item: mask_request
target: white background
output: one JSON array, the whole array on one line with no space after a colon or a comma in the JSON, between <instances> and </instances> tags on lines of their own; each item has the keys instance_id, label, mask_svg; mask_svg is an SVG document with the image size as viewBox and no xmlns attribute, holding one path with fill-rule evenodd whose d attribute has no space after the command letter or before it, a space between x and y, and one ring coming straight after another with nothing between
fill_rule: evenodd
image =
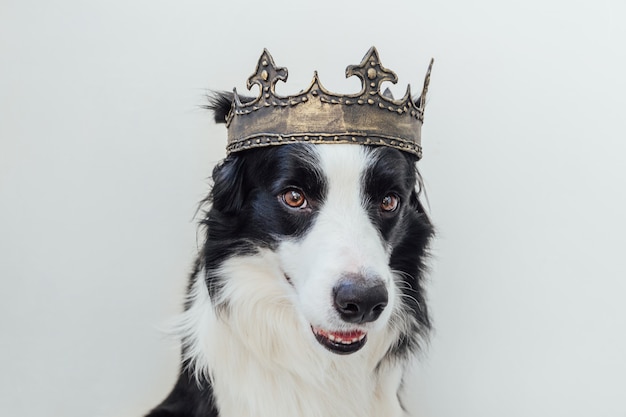
<instances>
[{"instance_id":1,"label":"white background","mask_svg":"<svg viewBox=\"0 0 626 417\"><path fill-rule=\"evenodd\" d=\"M176 378L178 346L159 331L180 310L187 274L197 247L195 208L208 191L211 167L224 156L225 132L201 107L207 89L244 89L263 47L269 48L278 65L289 67L290 81L278 91L292 94L307 86L316 68L326 88L343 93L357 91L358 79L343 80L345 66L358 63L371 45L377 45L383 64L397 73L400 81L393 91L401 96L408 81L419 91L429 58L436 57L423 133L424 159L419 164L427 184L432 216L439 229L428 287L436 331L407 388L414 416L439 417L626 417L626 241L625 234L626 4L621 0L587 1L396 1L384 2L222 1L0 1L0 416L140 416L163 399Z\"/></svg>"}]
</instances>

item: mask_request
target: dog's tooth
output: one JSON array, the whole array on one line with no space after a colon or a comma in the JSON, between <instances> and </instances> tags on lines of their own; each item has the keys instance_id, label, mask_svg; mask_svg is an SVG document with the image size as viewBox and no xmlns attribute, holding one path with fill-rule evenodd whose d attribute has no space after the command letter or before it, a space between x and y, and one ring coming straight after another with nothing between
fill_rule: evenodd
<instances>
[{"instance_id":1,"label":"dog's tooth","mask_svg":"<svg viewBox=\"0 0 626 417\"><path fill-rule=\"evenodd\" d=\"M360 331L340 332L334 332L326 331L322 329L314 329L315 333L333 342L342 344L347 345L353 344L361 341L366 337L366 333Z\"/></svg>"}]
</instances>

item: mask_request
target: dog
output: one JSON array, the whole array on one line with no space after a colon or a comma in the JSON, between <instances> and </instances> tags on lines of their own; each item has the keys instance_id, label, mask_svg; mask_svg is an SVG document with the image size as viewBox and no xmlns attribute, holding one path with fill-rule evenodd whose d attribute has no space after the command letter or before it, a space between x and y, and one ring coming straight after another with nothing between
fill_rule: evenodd
<instances>
[{"instance_id":1,"label":"dog","mask_svg":"<svg viewBox=\"0 0 626 417\"><path fill-rule=\"evenodd\" d=\"M423 285L430 242L435 231L419 197L424 184L415 164L421 155L419 136L430 66L421 98L414 100L408 95L400 102L378 94L380 82L396 76L379 64L377 51L372 47L359 66L348 67L347 74L359 74L365 85L360 96L334 96L319 86L316 75L308 91L286 98L276 96L273 87L277 79L286 80L286 69L275 66L270 54L265 50L248 85L258 83L263 93L258 99L245 99L227 92L214 95L210 103L216 121L229 124L229 155L213 169L213 186L203 206L201 223L206 237L190 277L185 308L175 330L183 343L179 379L168 397L148 414L148 417L404 417L408 416L402 401L403 380L409 364L426 341L431 326ZM386 122L369 125L381 146L371 144L369 135L356 145L357 134L323 136L291 135L294 129L327 129L326 119L339 131L348 124L381 118ZM396 120L402 121L399 143L378 128L392 127ZM304 119L318 126L288 124ZM288 122L277 116L295 117ZM290 138L286 143L270 143Z\"/></svg>"},{"instance_id":2,"label":"dog","mask_svg":"<svg viewBox=\"0 0 626 417\"><path fill-rule=\"evenodd\" d=\"M400 396L405 368L428 334L430 323L423 286L428 244L435 232L420 200L421 181L414 156L391 148L344 144L317 145L298 143L231 154L213 170L213 187L206 202L209 206L202 221L207 237L190 278L186 306L178 329L183 345L181 374L172 392L148 417L278 417L311 416L398 417L406 415ZM223 121L230 108L230 97L223 93L212 105L216 121Z\"/></svg>"}]
</instances>

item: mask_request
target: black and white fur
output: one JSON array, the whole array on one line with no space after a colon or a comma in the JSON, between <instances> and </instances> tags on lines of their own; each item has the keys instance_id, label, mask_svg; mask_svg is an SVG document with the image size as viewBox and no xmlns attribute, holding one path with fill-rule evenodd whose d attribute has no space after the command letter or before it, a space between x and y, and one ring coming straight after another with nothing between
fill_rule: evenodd
<instances>
[{"instance_id":1,"label":"black and white fur","mask_svg":"<svg viewBox=\"0 0 626 417\"><path fill-rule=\"evenodd\" d=\"M208 209L202 221L207 237L190 279L185 309L177 329L183 344L181 374L171 394L147 416L151 417L406 417L400 395L405 369L430 327L422 284L425 256L434 230L419 200L418 179L414 156L391 148L344 144L315 145L299 143L250 150L229 155L214 169L212 190L207 200ZM216 120L223 121L231 102L226 94L213 101ZM304 197L304 204L294 208L287 204L291 197ZM343 336L346 340L332 342L329 335Z\"/></svg>"}]
</instances>

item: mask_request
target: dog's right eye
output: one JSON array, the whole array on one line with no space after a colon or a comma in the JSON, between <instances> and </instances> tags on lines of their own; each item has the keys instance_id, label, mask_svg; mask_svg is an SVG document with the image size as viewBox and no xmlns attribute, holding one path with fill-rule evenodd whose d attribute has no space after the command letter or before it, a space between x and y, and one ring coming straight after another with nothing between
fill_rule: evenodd
<instances>
[{"instance_id":1,"label":"dog's right eye","mask_svg":"<svg viewBox=\"0 0 626 417\"><path fill-rule=\"evenodd\" d=\"M281 196L282 202L288 206L288 207L293 208L301 209L306 208L308 204L303 192L300 189L290 188L284 192Z\"/></svg>"},{"instance_id":2,"label":"dog's right eye","mask_svg":"<svg viewBox=\"0 0 626 417\"><path fill-rule=\"evenodd\" d=\"M399 205L399 199L397 195L393 194L387 194L382 200L380 206L381 210L388 213L396 211Z\"/></svg>"}]
</instances>

